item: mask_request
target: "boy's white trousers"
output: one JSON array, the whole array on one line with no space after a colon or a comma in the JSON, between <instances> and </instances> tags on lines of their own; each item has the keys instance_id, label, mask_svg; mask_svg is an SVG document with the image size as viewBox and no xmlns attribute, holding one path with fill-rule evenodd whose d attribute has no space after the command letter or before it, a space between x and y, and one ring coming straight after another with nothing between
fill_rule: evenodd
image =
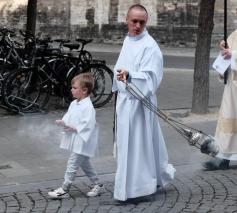
<instances>
[{"instance_id":1,"label":"boy's white trousers","mask_svg":"<svg viewBox=\"0 0 237 213\"><path fill-rule=\"evenodd\" d=\"M68 160L66 171L65 170L64 182L62 186L62 187L65 191L69 191L71 185L74 180L75 180L77 172L79 168L80 167L88 178L90 179L93 184L97 184L99 179L98 178L95 170L92 165L90 161L90 157L79 154L72 152Z\"/></svg>"}]
</instances>

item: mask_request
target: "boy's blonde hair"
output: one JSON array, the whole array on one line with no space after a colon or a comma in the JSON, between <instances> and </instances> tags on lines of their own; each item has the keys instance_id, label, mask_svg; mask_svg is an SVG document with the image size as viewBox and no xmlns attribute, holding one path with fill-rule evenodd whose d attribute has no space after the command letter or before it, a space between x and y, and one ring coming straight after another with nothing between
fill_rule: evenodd
<instances>
[{"instance_id":1,"label":"boy's blonde hair","mask_svg":"<svg viewBox=\"0 0 237 213\"><path fill-rule=\"evenodd\" d=\"M94 85L94 80L92 74L90 72L87 72L83 73L76 75L71 81L72 86L75 83L79 83L79 84L83 89L86 88L87 90L87 94L90 95L93 89Z\"/></svg>"}]
</instances>

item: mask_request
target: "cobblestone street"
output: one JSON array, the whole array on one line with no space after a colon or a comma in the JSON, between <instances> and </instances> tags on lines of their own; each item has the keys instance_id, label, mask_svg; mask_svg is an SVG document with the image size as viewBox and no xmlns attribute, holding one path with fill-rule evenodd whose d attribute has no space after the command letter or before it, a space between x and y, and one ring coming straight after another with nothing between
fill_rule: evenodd
<instances>
[{"instance_id":1,"label":"cobblestone street","mask_svg":"<svg viewBox=\"0 0 237 213\"><path fill-rule=\"evenodd\" d=\"M88 198L86 194L89 189L90 184L87 178L80 172L70 192L70 198L59 200L53 200L48 197L47 192L61 186L65 164L67 159L67 155L57 154L59 148L52 144L52 147L47 147L49 153L53 152L49 162L45 155L39 156L33 153L35 158L26 153L23 161L20 148L16 153L17 161L22 167L18 167L11 164L0 167L1 184L0 189L0 213L14 213L39 212L51 213L58 212L63 213L69 212L96 213L135 212L159 213L168 212L217 212L222 213L237 212L237 174L236 166L233 161L229 170L209 171L204 171L201 166L201 163L206 160L209 156L201 154L199 150L190 146L164 123L160 122L166 139L171 164L173 163L177 171L174 179L170 184L163 188L159 188L155 194L149 196L129 200L125 202L119 202L113 199L113 192L115 168L114 160L111 154L112 144L104 144L102 148L104 156L94 160L95 164L98 169L98 173L106 188L100 196L92 198ZM208 132L212 133L216 123L216 113L204 116L191 115L180 120L199 129L204 129ZM20 124L33 122L38 125L45 119L45 115L36 115L22 118L13 117L5 118L5 125L10 132L9 125L14 123L11 128ZM98 110L98 119L101 125L102 137L108 142L111 138L105 130L108 126L107 122L112 114L111 106L105 109ZM34 150L25 145L26 134L23 139L18 136L19 141L23 147L22 151ZM48 113L49 121L62 114L61 112ZM16 141L14 137L12 142L8 140L10 151L15 152L11 144ZM28 140L32 142L31 147L36 146L32 139ZM38 148L37 152L47 152ZM1 157L6 154L1 150ZM11 134L4 137L12 138ZM9 158L13 161L12 153ZM23 162L28 161L28 166ZM43 167L44 163L49 167ZM20 121L13 123L16 119ZM53 147L56 151L51 151ZM30 129L22 126L21 128ZM109 112L109 116L105 116ZM54 157L55 161L51 161Z\"/></svg>"},{"instance_id":2,"label":"cobblestone street","mask_svg":"<svg viewBox=\"0 0 237 213\"><path fill-rule=\"evenodd\" d=\"M86 193L89 189L88 185L86 182L74 184L70 193L70 198L59 200L53 200L48 198L47 193L53 187L39 187L36 189L27 189L27 187L18 191L1 193L0 196L0 205L1 213L6 212L12 213L15 212L50 212L78 212L91 213L98 212L102 213L109 212L151 212L155 213L160 212L237 212L237 174L235 169L231 169L226 171L217 171L213 172L201 171L194 173L190 176L181 173L177 174L175 180L168 186L163 189L158 189L157 193L149 196L130 200L126 202L118 202L113 199L113 181L105 181L105 190L99 197L91 198L86 198Z\"/></svg>"}]
</instances>

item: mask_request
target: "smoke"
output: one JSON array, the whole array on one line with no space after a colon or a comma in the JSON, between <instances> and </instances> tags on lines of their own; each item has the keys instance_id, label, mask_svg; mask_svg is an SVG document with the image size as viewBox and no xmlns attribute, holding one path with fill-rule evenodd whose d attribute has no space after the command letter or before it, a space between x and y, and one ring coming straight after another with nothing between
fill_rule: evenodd
<instances>
[{"instance_id":1,"label":"smoke","mask_svg":"<svg viewBox=\"0 0 237 213\"><path fill-rule=\"evenodd\" d=\"M51 141L49 142L55 141L59 141L61 137L61 135L63 131L62 127L56 125L54 120L39 120L28 122L27 122L24 120L19 123L19 129L17 130L17 134L22 137L28 137L33 140L33 139L39 141L44 142Z\"/></svg>"}]
</instances>

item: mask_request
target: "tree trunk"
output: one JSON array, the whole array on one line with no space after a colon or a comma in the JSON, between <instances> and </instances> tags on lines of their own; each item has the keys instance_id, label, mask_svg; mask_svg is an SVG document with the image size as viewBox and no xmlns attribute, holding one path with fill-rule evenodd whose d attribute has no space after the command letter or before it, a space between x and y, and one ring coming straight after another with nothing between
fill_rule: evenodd
<instances>
[{"instance_id":1,"label":"tree trunk","mask_svg":"<svg viewBox=\"0 0 237 213\"><path fill-rule=\"evenodd\" d=\"M200 5L200 10L198 23L197 40L197 44L195 54L194 77L193 85L192 112L194 113L203 114L208 112L209 92L209 62L212 32L214 24L213 22L214 10L215 0L201 0Z\"/></svg>"},{"instance_id":2,"label":"tree trunk","mask_svg":"<svg viewBox=\"0 0 237 213\"><path fill-rule=\"evenodd\" d=\"M37 0L28 0L27 11L27 17L26 30L32 34L35 35L36 24L37 8Z\"/></svg>"}]
</instances>

